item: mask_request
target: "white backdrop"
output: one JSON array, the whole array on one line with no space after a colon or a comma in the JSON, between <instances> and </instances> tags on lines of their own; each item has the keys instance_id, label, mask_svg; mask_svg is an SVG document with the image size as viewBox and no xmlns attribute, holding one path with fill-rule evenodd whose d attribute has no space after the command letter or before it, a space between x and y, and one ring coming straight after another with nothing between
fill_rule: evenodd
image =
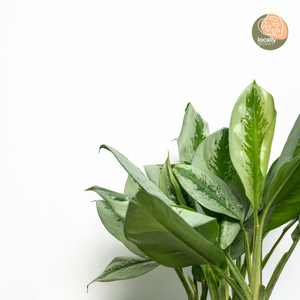
<instances>
[{"instance_id":1,"label":"white backdrop","mask_svg":"<svg viewBox=\"0 0 300 300\"><path fill-rule=\"evenodd\" d=\"M187 299L174 270L161 267L142 277L126 281L93 284L86 294L86 285L101 273L109 262L116 256L131 254L103 228L92 200L98 199L95 193L83 191L94 184L121 192L126 178L126 173L106 149L98 153L98 146L105 143L119 150L140 168L145 164L164 163L169 149L173 164L178 160L176 141L171 141L179 135L186 104L190 102L210 125L210 133L228 125L231 111L238 96L253 79L273 95L278 113L271 162L279 155L290 130L300 111L299 96L300 42L299 1L177 1L54 0L0 1L0 156L1 162L0 183L0 299L13 300L120 300ZM289 28L289 38L283 47L273 51L263 50L254 43L251 35L252 25L259 16L273 12L284 18ZM300 248L298 247L288 263L274 291L273 300L298 298L298 277ZM271 274L272 266L289 247L291 241L289 234L266 268L264 283ZM271 234L265 242L272 241L280 234L281 229Z\"/></svg>"}]
</instances>

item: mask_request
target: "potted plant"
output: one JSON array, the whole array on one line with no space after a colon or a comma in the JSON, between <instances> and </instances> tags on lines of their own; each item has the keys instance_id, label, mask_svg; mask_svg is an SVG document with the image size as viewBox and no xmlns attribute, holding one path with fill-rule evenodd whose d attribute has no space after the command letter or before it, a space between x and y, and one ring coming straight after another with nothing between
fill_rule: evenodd
<instances>
[{"instance_id":1,"label":"potted plant","mask_svg":"<svg viewBox=\"0 0 300 300\"><path fill-rule=\"evenodd\" d=\"M253 81L239 96L232 111L229 128L223 128L209 135L207 122L196 112L191 103L187 104L180 134L177 140L180 162L171 165L169 156L163 164L144 166L145 174L118 151L107 145L101 145L99 149L105 149L111 152L128 173L124 195L95 185L87 190L97 193L103 200L95 201L100 219L107 230L133 253L134 257L116 257L98 277L90 283L103 282L133 278L144 274L161 265L173 268L181 281L189 300L207 299L209 293L211 300L268 300L285 265L300 239L299 217L300 205L300 116L296 121L279 156L268 169L269 160L276 119L276 112L272 95ZM293 226L291 247L274 267L273 274L265 287L262 283L262 272L274 250L291 227ZM286 224L281 235L267 254L262 253L262 241L270 231ZM191 277L184 273L184 267L191 267Z\"/></svg>"}]
</instances>

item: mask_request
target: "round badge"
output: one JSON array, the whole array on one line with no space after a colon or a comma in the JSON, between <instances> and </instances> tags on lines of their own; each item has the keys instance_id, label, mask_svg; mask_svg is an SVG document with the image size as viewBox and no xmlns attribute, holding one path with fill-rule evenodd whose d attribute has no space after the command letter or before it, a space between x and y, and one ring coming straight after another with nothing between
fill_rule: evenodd
<instances>
[{"instance_id":1,"label":"round badge","mask_svg":"<svg viewBox=\"0 0 300 300\"><path fill-rule=\"evenodd\" d=\"M267 50L274 50L280 48L286 41L288 37L288 28L286 22L279 16L275 14L265 14L258 18L255 22L252 28L252 36L255 43L261 48Z\"/></svg>"}]
</instances>

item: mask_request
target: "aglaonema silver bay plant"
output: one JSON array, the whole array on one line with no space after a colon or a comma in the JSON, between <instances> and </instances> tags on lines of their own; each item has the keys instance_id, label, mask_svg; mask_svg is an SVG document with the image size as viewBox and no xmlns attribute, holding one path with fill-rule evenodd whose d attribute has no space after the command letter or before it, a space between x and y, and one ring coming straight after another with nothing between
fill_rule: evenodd
<instances>
[{"instance_id":1,"label":"aglaonema silver bay plant","mask_svg":"<svg viewBox=\"0 0 300 300\"><path fill-rule=\"evenodd\" d=\"M284 267L300 239L299 217L300 205L300 116L296 121L279 156L268 169L271 146L275 127L276 113L273 96L253 81L239 96L233 108L229 126L210 134L207 122L196 112L191 103L186 106L181 131L177 140L179 155L179 162L171 165L169 157L161 164L144 166L145 174L117 150L107 145L101 145L99 149L105 149L111 152L128 173L124 193L119 193L95 185L87 190L96 192L103 200L95 200L99 217L107 230L133 253L132 257L117 257L110 262L101 275L91 282L106 282L134 278L147 273L160 265L174 269L186 292L188 300L207 299L209 294L212 300L268 300ZM262 285L262 271L281 239L293 227L290 247L274 268L273 274L266 285ZM263 255L262 246L263 240L268 232L286 224L281 234L269 253ZM191 275L187 276L186 267L191 267Z\"/></svg>"}]
</instances>

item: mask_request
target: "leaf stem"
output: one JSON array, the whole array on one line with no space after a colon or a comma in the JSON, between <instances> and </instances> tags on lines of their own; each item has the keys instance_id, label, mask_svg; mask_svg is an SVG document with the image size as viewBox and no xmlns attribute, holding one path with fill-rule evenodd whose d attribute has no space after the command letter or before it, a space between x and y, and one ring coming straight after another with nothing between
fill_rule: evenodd
<instances>
[{"instance_id":1,"label":"leaf stem","mask_svg":"<svg viewBox=\"0 0 300 300\"><path fill-rule=\"evenodd\" d=\"M296 223L297 219L298 218L295 218L284 228L280 236L277 240L275 244L273 246L269 253L267 253L262 262L262 269L264 268L269 259L280 242L284 236L287 231Z\"/></svg>"},{"instance_id":2,"label":"leaf stem","mask_svg":"<svg viewBox=\"0 0 300 300\"><path fill-rule=\"evenodd\" d=\"M247 269L250 286L252 289L252 271L251 258L250 247L249 240L249 236L244 227L243 222L240 222L240 226L241 226L244 237L245 256L245 258Z\"/></svg>"},{"instance_id":3,"label":"leaf stem","mask_svg":"<svg viewBox=\"0 0 300 300\"><path fill-rule=\"evenodd\" d=\"M254 300L258 300L259 298L259 291L262 279L261 256L262 258L262 231L263 225L259 224L258 212L256 208L254 211L254 231L253 244L254 242L253 249L253 259L252 263L253 263L252 277L252 281L251 288L252 286L253 298Z\"/></svg>"},{"instance_id":4,"label":"leaf stem","mask_svg":"<svg viewBox=\"0 0 300 300\"><path fill-rule=\"evenodd\" d=\"M188 300L196 300L193 293L188 284L181 269L177 268L174 268L174 269L178 276L180 280L183 285L183 286L186 291L188 298Z\"/></svg>"},{"instance_id":5,"label":"leaf stem","mask_svg":"<svg viewBox=\"0 0 300 300\"><path fill-rule=\"evenodd\" d=\"M250 288L246 282L240 271L235 264L229 255L225 252L228 267L229 267L231 272L234 276L236 279L237 283L231 278L224 273L220 268L216 266L212 266L229 284L240 299L245 300L243 299L249 300L253 300L252 292Z\"/></svg>"},{"instance_id":6,"label":"leaf stem","mask_svg":"<svg viewBox=\"0 0 300 300\"><path fill-rule=\"evenodd\" d=\"M274 270L272 275L266 288L265 293L264 300L268 300L274 288L283 269L294 250L300 239L300 234L294 241L290 248L288 252L284 253L284 254L282 257Z\"/></svg>"}]
</instances>

